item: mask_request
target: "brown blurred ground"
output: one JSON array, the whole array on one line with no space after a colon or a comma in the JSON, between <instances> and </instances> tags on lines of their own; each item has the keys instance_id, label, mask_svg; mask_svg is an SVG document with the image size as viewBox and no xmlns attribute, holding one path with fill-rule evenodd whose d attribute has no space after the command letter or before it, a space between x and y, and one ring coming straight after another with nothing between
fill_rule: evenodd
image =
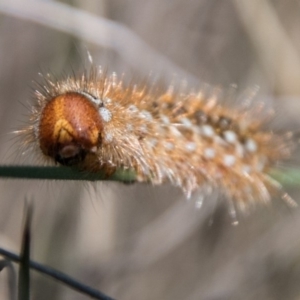
<instances>
[{"instance_id":1,"label":"brown blurred ground","mask_svg":"<svg viewBox=\"0 0 300 300\"><path fill-rule=\"evenodd\" d=\"M33 227L33 259L63 271L118 299L208 300L227 299L300 299L300 224L299 209L291 210L278 200L271 208L261 207L247 216L239 216L240 225L233 226L226 207L221 204L214 208L207 198L201 210L194 209L194 202L186 202L179 191L168 186L156 188L145 185L122 185L114 183L100 183L96 185L52 182L0 180L0 247L19 252L24 199L34 200L35 212ZM19 127L25 119L26 109L22 104L30 103L32 80L38 79L38 72L49 69L57 75L72 68L80 70L86 57L86 49L90 50L96 63L136 78L149 76L150 71L172 81L175 72L179 78L184 74L191 86L206 83L227 88L234 82L239 86L238 93L247 87L261 86L257 97L273 104L279 111L281 126L299 129L300 73L300 4L294 0L260 1L235 0L229 1L205 0L156 0L148 1L126 0L90 1L72 1L71 6L117 22L130 29L162 57L158 58L136 47L131 48L140 55L125 54L125 46L130 50L131 40L120 41L117 52L115 46L101 47L87 41L40 24L4 13L0 14L0 95L0 164L29 163L31 158L17 159L18 146L8 133ZM32 299L89 299L39 275L33 274ZM0 275L0 299L7 299L7 274L5 270ZM297 183L290 193L299 202ZM162 69L161 62L173 62ZM0 10L7 1L0 1ZM46 1L53 4L62 2ZM92 33L96 28L90 27Z\"/></svg>"}]
</instances>

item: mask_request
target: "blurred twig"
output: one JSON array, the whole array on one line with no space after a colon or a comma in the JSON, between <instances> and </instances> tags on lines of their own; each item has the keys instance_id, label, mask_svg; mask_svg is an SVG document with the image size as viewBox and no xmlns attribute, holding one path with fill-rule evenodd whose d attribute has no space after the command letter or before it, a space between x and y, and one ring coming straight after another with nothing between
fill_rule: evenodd
<instances>
[{"instance_id":1,"label":"blurred twig","mask_svg":"<svg viewBox=\"0 0 300 300\"><path fill-rule=\"evenodd\" d=\"M4 260L0 260L0 272L5 268L7 268L8 272L8 277L9 295L10 293L9 299L14 300L16 299L16 274L13 265L9 259L2 259Z\"/></svg>"},{"instance_id":2,"label":"blurred twig","mask_svg":"<svg viewBox=\"0 0 300 300\"><path fill-rule=\"evenodd\" d=\"M167 58L148 45L132 31L122 24L91 14L87 12L56 1L37 1L35 0L19 1L2 0L0 3L0 12L23 19L27 20L74 35L78 38L95 44L99 46L113 49L128 62L139 70L142 68L148 73L155 66L160 69L155 69L162 77L173 73L193 83L200 83L197 79L176 65Z\"/></svg>"},{"instance_id":3,"label":"blurred twig","mask_svg":"<svg viewBox=\"0 0 300 300\"><path fill-rule=\"evenodd\" d=\"M274 86L276 87L277 91L283 94L299 94L300 90L299 82L300 78L300 59L299 54L291 39L290 39L273 6L271 1L266 0L262 1L256 0L249 1L245 0L235 0L233 1L243 23L251 39L263 66L265 67L265 71L273 78L275 79Z\"/></svg>"},{"instance_id":4,"label":"blurred twig","mask_svg":"<svg viewBox=\"0 0 300 300\"><path fill-rule=\"evenodd\" d=\"M95 299L102 300L114 300L114 299L106 295L101 292L81 283L67 275L50 267L46 266L43 265L33 261L30 261L29 264L31 269L35 270L41 273L49 276L69 286L70 287ZM0 254L14 262L20 262L21 260L20 256L17 255L2 248L0 248Z\"/></svg>"},{"instance_id":5,"label":"blurred twig","mask_svg":"<svg viewBox=\"0 0 300 300\"><path fill-rule=\"evenodd\" d=\"M29 300L30 298L30 251L31 231L32 207L30 204L26 207L25 214L25 221L22 239L22 247L20 261L19 273L18 296L18 300Z\"/></svg>"}]
</instances>

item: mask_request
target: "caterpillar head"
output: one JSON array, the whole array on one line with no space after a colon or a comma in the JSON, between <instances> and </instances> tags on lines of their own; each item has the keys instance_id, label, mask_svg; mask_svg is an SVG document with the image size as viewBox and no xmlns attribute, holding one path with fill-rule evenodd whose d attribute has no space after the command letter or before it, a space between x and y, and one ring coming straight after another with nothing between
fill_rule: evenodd
<instances>
[{"instance_id":1,"label":"caterpillar head","mask_svg":"<svg viewBox=\"0 0 300 300\"><path fill-rule=\"evenodd\" d=\"M39 135L39 145L44 155L51 157L60 164L69 166L77 164L83 161L88 153L95 153L101 143L101 135L103 127L103 123L96 104L91 101L85 93L73 92L67 92L53 98L47 102L43 110L38 127Z\"/></svg>"}]
</instances>

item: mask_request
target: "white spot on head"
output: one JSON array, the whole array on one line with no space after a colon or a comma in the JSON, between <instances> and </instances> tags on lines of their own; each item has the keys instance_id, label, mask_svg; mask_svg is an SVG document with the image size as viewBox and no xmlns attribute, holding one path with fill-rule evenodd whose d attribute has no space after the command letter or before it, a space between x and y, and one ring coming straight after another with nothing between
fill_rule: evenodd
<instances>
[{"instance_id":1,"label":"white spot on head","mask_svg":"<svg viewBox=\"0 0 300 300\"><path fill-rule=\"evenodd\" d=\"M180 120L180 121L182 124L183 125L186 127L188 127L188 128L193 126L192 122L187 118L183 118L181 119Z\"/></svg>"},{"instance_id":2,"label":"white spot on head","mask_svg":"<svg viewBox=\"0 0 300 300\"><path fill-rule=\"evenodd\" d=\"M164 115L161 115L160 118L164 124L170 124L170 121L168 117Z\"/></svg>"},{"instance_id":3,"label":"white spot on head","mask_svg":"<svg viewBox=\"0 0 300 300\"><path fill-rule=\"evenodd\" d=\"M108 122L111 121L112 117L112 115L111 111L104 107L100 107L99 109L99 113L102 118L104 122Z\"/></svg>"},{"instance_id":4,"label":"white spot on head","mask_svg":"<svg viewBox=\"0 0 300 300\"><path fill-rule=\"evenodd\" d=\"M224 131L223 133L225 141L232 144L236 142L237 140L237 136L235 132L230 130L226 130L228 131Z\"/></svg>"},{"instance_id":5,"label":"white spot on head","mask_svg":"<svg viewBox=\"0 0 300 300\"><path fill-rule=\"evenodd\" d=\"M196 150L197 148L197 146L195 142L187 142L185 146L185 149L188 151L192 152Z\"/></svg>"},{"instance_id":6,"label":"white spot on head","mask_svg":"<svg viewBox=\"0 0 300 300\"><path fill-rule=\"evenodd\" d=\"M134 105L132 104L128 106L127 110L132 113L137 113L139 111L137 107Z\"/></svg>"},{"instance_id":7,"label":"white spot on head","mask_svg":"<svg viewBox=\"0 0 300 300\"><path fill-rule=\"evenodd\" d=\"M209 137L213 137L215 133L213 127L209 125L204 125L202 126L201 127L201 131L204 136Z\"/></svg>"},{"instance_id":8,"label":"white spot on head","mask_svg":"<svg viewBox=\"0 0 300 300\"><path fill-rule=\"evenodd\" d=\"M215 149L211 148L206 148L204 151L204 157L207 159L211 159L215 157Z\"/></svg>"},{"instance_id":9,"label":"white spot on head","mask_svg":"<svg viewBox=\"0 0 300 300\"><path fill-rule=\"evenodd\" d=\"M223 160L223 164L228 167L229 167L233 166L236 160L234 156L232 155L224 155Z\"/></svg>"},{"instance_id":10,"label":"white spot on head","mask_svg":"<svg viewBox=\"0 0 300 300\"><path fill-rule=\"evenodd\" d=\"M151 121L153 118L151 113L145 110L142 110L139 115L140 117L145 119L149 121Z\"/></svg>"},{"instance_id":11,"label":"white spot on head","mask_svg":"<svg viewBox=\"0 0 300 300\"><path fill-rule=\"evenodd\" d=\"M245 147L248 152L256 152L257 150L257 144L253 139L249 138L250 139L247 139L245 143Z\"/></svg>"}]
</instances>

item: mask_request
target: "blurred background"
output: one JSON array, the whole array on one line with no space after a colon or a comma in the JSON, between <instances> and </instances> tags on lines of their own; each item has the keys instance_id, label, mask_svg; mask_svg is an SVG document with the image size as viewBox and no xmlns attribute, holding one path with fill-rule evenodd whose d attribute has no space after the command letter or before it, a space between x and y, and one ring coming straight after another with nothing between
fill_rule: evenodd
<instances>
[{"instance_id":1,"label":"blurred background","mask_svg":"<svg viewBox=\"0 0 300 300\"><path fill-rule=\"evenodd\" d=\"M247 215L238 215L239 224L235 227L224 202L205 199L202 209L195 208L195 201L186 201L179 190L169 186L153 187L141 184L125 185L118 183L86 183L10 180L1 179L0 184L0 247L19 253L25 199L34 202L32 259L67 273L117 299L211 300L236 299L300 299L300 209L291 210L279 198L269 207L260 206ZM282 129L299 129L300 95L300 2L292 0L229 0L155 0L149 1L127 0L68 0L62 1L0 0L0 164L35 164L34 155L20 159L19 145L10 133L25 123L33 93L32 82L39 79L38 73L51 71L58 77L73 70L81 72L87 64L89 50L95 63L117 72L126 74L126 78L147 78L150 73L164 82L170 82L176 78L185 80L190 87L199 88L206 83L227 89L234 84L238 86L236 93L237 98L248 88L261 87L256 97L276 108L278 112L277 125ZM32 299L89 299L89 298L32 271ZM8 299L8 275L6 269L0 273L0 299ZM300 203L298 183L287 188L291 196Z\"/></svg>"}]
</instances>

